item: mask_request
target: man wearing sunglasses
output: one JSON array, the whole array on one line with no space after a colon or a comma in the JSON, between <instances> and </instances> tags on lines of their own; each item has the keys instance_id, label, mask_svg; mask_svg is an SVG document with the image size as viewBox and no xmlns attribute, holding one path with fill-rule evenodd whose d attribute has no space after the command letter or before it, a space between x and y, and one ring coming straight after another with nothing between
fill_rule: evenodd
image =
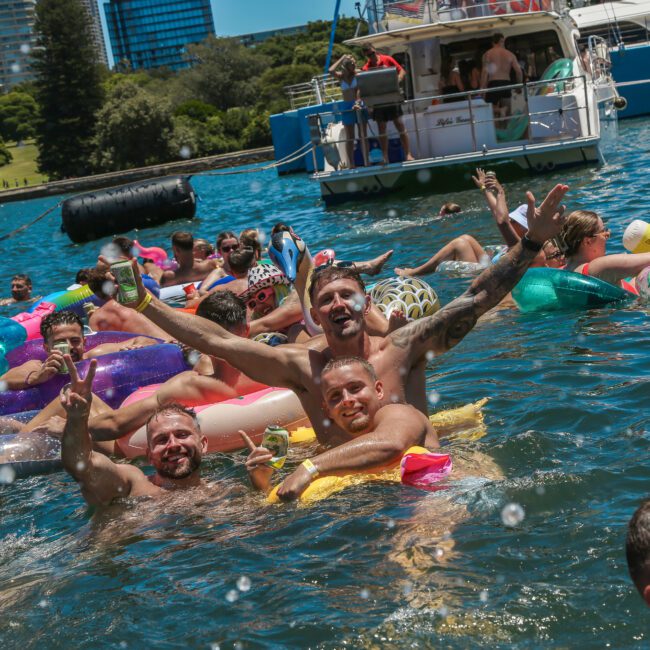
<instances>
[{"instance_id":1,"label":"man wearing sunglasses","mask_svg":"<svg viewBox=\"0 0 650 650\"><path fill-rule=\"evenodd\" d=\"M345 439L345 434L323 414L320 378L323 368L334 357L357 356L371 363L383 385L385 403L406 402L427 413L425 370L427 361L455 346L471 331L479 317L498 304L517 283L547 240L559 233L563 218L560 202L569 188L564 185L556 185L538 209L531 193L526 194L529 207L529 233L496 263L475 279L466 292L433 315L410 323L386 336L369 336L366 321L371 302L356 271L331 265L314 276L309 290L312 301L311 317L323 328L324 335L313 339L304 345L285 345L272 347L235 336L212 323L172 309L146 292L135 266L138 299L127 305L141 312L177 339L204 353L222 358L257 381L270 385L289 388L297 394L321 442L332 444Z\"/></svg>"}]
</instances>

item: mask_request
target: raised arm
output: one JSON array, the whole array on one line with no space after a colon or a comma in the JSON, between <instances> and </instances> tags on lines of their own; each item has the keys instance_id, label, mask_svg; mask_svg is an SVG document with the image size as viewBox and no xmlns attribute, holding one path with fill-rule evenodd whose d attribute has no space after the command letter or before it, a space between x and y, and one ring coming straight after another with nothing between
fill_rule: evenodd
<instances>
[{"instance_id":1,"label":"raised arm","mask_svg":"<svg viewBox=\"0 0 650 650\"><path fill-rule=\"evenodd\" d=\"M117 465L105 456L92 450L92 442L88 429L88 420L92 398L92 383L96 368L96 361L91 361L86 379L80 380L75 367L69 355L64 356L69 369L71 382L61 393L61 401L67 415L62 441L62 460L65 470L80 484L83 496L90 505L106 505L119 496L128 497L132 489L129 475L136 471L142 473L136 468Z\"/></svg>"},{"instance_id":2,"label":"raised arm","mask_svg":"<svg viewBox=\"0 0 650 650\"><path fill-rule=\"evenodd\" d=\"M125 306L136 309L177 340L203 353L222 358L255 380L267 385L291 388L303 388L301 359L305 360L305 353L301 348L288 345L273 347L237 336L209 320L173 309L151 295L144 289L137 266L133 265L138 291L138 298Z\"/></svg>"},{"instance_id":3,"label":"raised arm","mask_svg":"<svg viewBox=\"0 0 650 650\"><path fill-rule=\"evenodd\" d=\"M512 290L538 253L545 241L558 234L562 224L564 208L560 206L562 199L568 190L568 186L558 184L549 193L539 209L535 209L535 200L531 193L527 192L529 229L527 236L501 257L497 263L487 269L474 280L466 292L432 316L415 321L399 329L390 335L390 341L395 347L404 349L413 364L428 352L443 353L461 341L474 326L480 316L495 306Z\"/></svg>"},{"instance_id":4,"label":"raised arm","mask_svg":"<svg viewBox=\"0 0 650 650\"><path fill-rule=\"evenodd\" d=\"M505 191L502 185L494 178L487 177L483 169L477 167L476 172L476 176L472 176L474 183L484 195L487 204L492 214L498 228L507 246L510 247L514 246L520 239L510 223L509 213Z\"/></svg>"},{"instance_id":5,"label":"raised arm","mask_svg":"<svg viewBox=\"0 0 650 650\"><path fill-rule=\"evenodd\" d=\"M339 78L341 77L341 73L336 71L338 68L348 57L347 53L338 58L338 60L332 64L328 70L329 74L331 74Z\"/></svg>"},{"instance_id":6,"label":"raised arm","mask_svg":"<svg viewBox=\"0 0 650 650\"><path fill-rule=\"evenodd\" d=\"M628 277L637 275L642 270L650 265L650 253L639 253L635 254L617 254L605 255L595 259L589 263L589 275L599 278L611 283L615 284Z\"/></svg>"}]
</instances>

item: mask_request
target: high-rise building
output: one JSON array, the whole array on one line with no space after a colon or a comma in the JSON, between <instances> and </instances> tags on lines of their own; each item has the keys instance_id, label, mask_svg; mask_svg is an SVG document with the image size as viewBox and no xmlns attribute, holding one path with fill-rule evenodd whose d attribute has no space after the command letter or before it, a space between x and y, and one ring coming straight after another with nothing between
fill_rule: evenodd
<instances>
[{"instance_id":1,"label":"high-rise building","mask_svg":"<svg viewBox=\"0 0 650 650\"><path fill-rule=\"evenodd\" d=\"M103 34L99 9L98 0L80 0L81 4L86 11L89 21L90 35L96 55L97 62L108 66L108 61L105 43Z\"/></svg>"},{"instance_id":2,"label":"high-rise building","mask_svg":"<svg viewBox=\"0 0 650 650\"><path fill-rule=\"evenodd\" d=\"M30 65L30 53L35 44L34 25L34 13L36 0L0 0L0 77L1 91L5 92L18 83L32 79L33 75Z\"/></svg>"},{"instance_id":3,"label":"high-rise building","mask_svg":"<svg viewBox=\"0 0 650 650\"><path fill-rule=\"evenodd\" d=\"M210 0L110 0L104 3L104 8L113 56L116 65L128 64L132 69L153 68L165 66L171 69L187 67L189 63L184 56L187 44L199 43L215 32Z\"/></svg>"}]
</instances>

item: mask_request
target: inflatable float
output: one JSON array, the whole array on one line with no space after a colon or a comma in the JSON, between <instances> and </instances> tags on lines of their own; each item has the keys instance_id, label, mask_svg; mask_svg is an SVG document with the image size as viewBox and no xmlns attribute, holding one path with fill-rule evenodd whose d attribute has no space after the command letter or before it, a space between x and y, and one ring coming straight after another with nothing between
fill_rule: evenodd
<instances>
[{"instance_id":1,"label":"inflatable float","mask_svg":"<svg viewBox=\"0 0 650 650\"><path fill-rule=\"evenodd\" d=\"M260 442L266 426L270 424L280 425L287 429L293 429L308 421L297 396L290 390L278 388L267 388L247 395L213 404L195 408L202 432L208 439L208 453L217 452L229 452L242 449L244 445L238 430L242 429L256 442ZM147 444L145 426L118 440L116 445L128 459L146 455ZM147 386L129 397L122 405L127 405L151 395L159 386Z\"/></svg>"},{"instance_id":2,"label":"inflatable float","mask_svg":"<svg viewBox=\"0 0 650 650\"><path fill-rule=\"evenodd\" d=\"M633 294L597 278L559 269L537 267L528 270L512 291L512 296L520 310L524 312L531 312L595 308L618 302L630 301L636 298Z\"/></svg>"},{"instance_id":3,"label":"inflatable float","mask_svg":"<svg viewBox=\"0 0 650 650\"><path fill-rule=\"evenodd\" d=\"M373 286L369 293L374 303L388 319L393 311L402 311L409 321L414 320L432 315L440 309L440 301L434 289L424 281L414 277L392 277L378 282Z\"/></svg>"},{"instance_id":4,"label":"inflatable float","mask_svg":"<svg viewBox=\"0 0 650 650\"><path fill-rule=\"evenodd\" d=\"M132 183L116 188L80 194L64 201L62 205L62 228L74 243L81 243L124 232L137 228L141 229L158 225L177 219L192 219L196 211L196 195L187 177L175 176Z\"/></svg>"},{"instance_id":5,"label":"inflatable float","mask_svg":"<svg viewBox=\"0 0 650 650\"><path fill-rule=\"evenodd\" d=\"M61 458L61 444L59 439L42 433L25 433L27 434L0 435L0 469L4 478L3 482L8 483L17 478L25 478L36 475L46 474L63 469Z\"/></svg>"},{"instance_id":6,"label":"inflatable float","mask_svg":"<svg viewBox=\"0 0 650 650\"><path fill-rule=\"evenodd\" d=\"M0 317L0 374L4 374L9 367L9 362L6 358L6 355L15 348L21 345L25 342L27 335L26 329L19 323L9 318Z\"/></svg>"},{"instance_id":7,"label":"inflatable float","mask_svg":"<svg viewBox=\"0 0 650 650\"><path fill-rule=\"evenodd\" d=\"M188 365L180 348L171 344L158 344L147 347L111 353L97 357L98 364L92 391L112 407L116 408L126 397L143 385L163 382L175 375L189 369ZM58 374L42 384L19 390L11 390L0 393L0 415L7 415L30 410L41 409L58 396L61 389L69 380L68 374ZM76 364L80 372L81 376L85 376L90 362L86 360Z\"/></svg>"}]
</instances>

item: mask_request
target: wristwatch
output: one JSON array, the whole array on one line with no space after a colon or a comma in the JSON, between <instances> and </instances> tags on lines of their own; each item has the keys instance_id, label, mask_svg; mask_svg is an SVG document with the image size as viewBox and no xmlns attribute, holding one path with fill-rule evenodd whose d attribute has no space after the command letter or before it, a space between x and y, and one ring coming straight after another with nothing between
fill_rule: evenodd
<instances>
[{"instance_id":1,"label":"wristwatch","mask_svg":"<svg viewBox=\"0 0 650 650\"><path fill-rule=\"evenodd\" d=\"M522 247L529 250L533 252L540 252L543 246L543 243L533 242L526 233L521 240Z\"/></svg>"}]
</instances>

